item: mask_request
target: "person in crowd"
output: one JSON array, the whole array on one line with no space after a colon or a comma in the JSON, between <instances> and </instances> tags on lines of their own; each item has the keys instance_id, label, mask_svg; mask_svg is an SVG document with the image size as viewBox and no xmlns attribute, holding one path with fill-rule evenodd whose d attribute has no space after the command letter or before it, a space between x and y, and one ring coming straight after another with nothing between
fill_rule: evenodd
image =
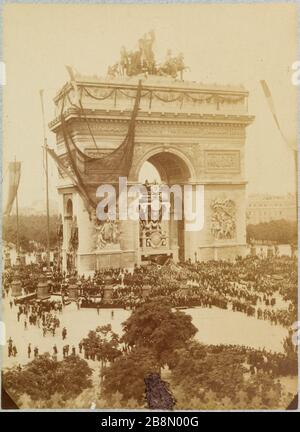
<instances>
[{"instance_id":1,"label":"person in crowd","mask_svg":"<svg viewBox=\"0 0 300 432\"><path fill-rule=\"evenodd\" d=\"M32 353L31 347L31 343L29 343L28 346L27 350L28 358L32 357L31 356L31 351Z\"/></svg>"}]
</instances>

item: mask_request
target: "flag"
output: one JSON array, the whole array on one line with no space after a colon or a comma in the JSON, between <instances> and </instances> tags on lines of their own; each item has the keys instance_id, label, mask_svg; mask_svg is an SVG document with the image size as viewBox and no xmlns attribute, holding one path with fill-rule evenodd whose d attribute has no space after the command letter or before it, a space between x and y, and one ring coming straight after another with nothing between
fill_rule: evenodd
<instances>
[{"instance_id":1,"label":"flag","mask_svg":"<svg viewBox=\"0 0 300 432\"><path fill-rule=\"evenodd\" d=\"M19 185L21 172L21 162L17 162L15 161L9 163L9 185L8 198L4 213L5 216L8 216L11 212L13 205L14 201L16 197Z\"/></svg>"},{"instance_id":2,"label":"flag","mask_svg":"<svg viewBox=\"0 0 300 432\"><path fill-rule=\"evenodd\" d=\"M296 151L297 149L297 143L292 142L286 138L280 126L276 112L274 102L269 88L265 80L261 80L260 82L267 101L268 105L278 129L284 141L292 150Z\"/></svg>"}]
</instances>

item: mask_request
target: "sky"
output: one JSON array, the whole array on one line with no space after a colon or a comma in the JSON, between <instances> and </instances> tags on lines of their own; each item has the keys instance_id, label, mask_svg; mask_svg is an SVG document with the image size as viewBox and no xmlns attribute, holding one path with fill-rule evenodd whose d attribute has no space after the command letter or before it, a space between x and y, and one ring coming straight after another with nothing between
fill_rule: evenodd
<instances>
[{"instance_id":1,"label":"sky","mask_svg":"<svg viewBox=\"0 0 300 432\"><path fill-rule=\"evenodd\" d=\"M54 116L53 97L68 79L65 65L70 65L82 74L105 76L108 66L118 60L121 45L131 49L137 46L137 40L148 30L154 29L156 36L154 49L157 60L163 59L168 48L172 49L173 53L183 52L190 71L185 73L184 79L206 83L242 85L250 92L249 103L249 114L255 116L255 122L247 128L246 153L247 193L267 193L281 195L295 190L293 155L279 134L266 102L259 81L264 78L271 89L281 127L288 138L295 141L297 134L297 88L292 83L292 65L297 59L297 8L295 4L281 4L204 5L36 5L4 4L3 31L3 51L6 70L3 105L4 112L3 159L4 191L6 182L8 162L15 157L22 162L22 174L19 195L20 206L30 206L33 201L44 200L45 186L42 157L43 131L39 90L44 88L44 100L47 124ZM50 160L50 190L54 197L57 172ZM48 145L55 146L55 135L47 129Z\"/></svg>"}]
</instances>

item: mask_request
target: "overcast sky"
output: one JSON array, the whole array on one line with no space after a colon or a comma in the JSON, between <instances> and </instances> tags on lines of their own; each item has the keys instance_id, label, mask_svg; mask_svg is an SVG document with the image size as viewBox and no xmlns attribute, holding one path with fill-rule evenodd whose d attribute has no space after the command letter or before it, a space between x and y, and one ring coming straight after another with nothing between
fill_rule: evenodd
<instances>
[{"instance_id":1,"label":"overcast sky","mask_svg":"<svg viewBox=\"0 0 300 432\"><path fill-rule=\"evenodd\" d=\"M162 59L169 47L174 53L182 52L191 71L185 74L185 80L194 80L205 83L242 84L250 91L249 113L256 116L254 123L247 128L246 155L246 171L249 193L262 192L281 194L294 191L294 166L293 155L281 138L270 113L258 80L265 79L271 89L282 128L289 138L296 140L297 90L291 83L292 65L297 59L297 10L294 4L238 5L18 5L5 4L4 9L4 60L6 64L7 83L4 92L4 177L8 161L15 157L22 162L22 174L19 198L20 206L28 206L35 200L44 199L44 183L41 148L43 137L39 90L44 88L47 123L53 118L54 110L53 97L57 91L68 79L65 65L71 65L82 74L105 75L108 66L118 60L120 48L123 44L130 49L134 48L139 37L149 30L154 28L156 35L155 52L158 60ZM56 171L51 161L50 172L51 190L55 191ZM48 131L48 142L51 147L55 142L55 135Z\"/></svg>"}]
</instances>

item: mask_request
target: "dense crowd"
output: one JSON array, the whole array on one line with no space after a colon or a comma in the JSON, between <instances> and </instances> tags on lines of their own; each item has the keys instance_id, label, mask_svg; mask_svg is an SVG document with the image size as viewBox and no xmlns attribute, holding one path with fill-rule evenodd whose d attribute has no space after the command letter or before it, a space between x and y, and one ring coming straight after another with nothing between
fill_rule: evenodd
<instances>
[{"instance_id":1,"label":"dense crowd","mask_svg":"<svg viewBox=\"0 0 300 432\"><path fill-rule=\"evenodd\" d=\"M297 261L288 257L279 257L261 260L255 257L248 257L235 262L215 261L196 263L187 262L183 264L176 265L171 262L163 267L155 266L136 269L132 274L126 273L123 278L123 284L114 290L114 300L126 306L135 305L145 300L146 296L167 296L174 307L190 307L197 306L210 308L214 306L224 309L241 312L259 319L269 320L275 324L280 324L287 327L296 321L297 313L296 309L297 301ZM284 308L277 306L278 299L282 300Z\"/></svg>"},{"instance_id":2,"label":"dense crowd","mask_svg":"<svg viewBox=\"0 0 300 432\"><path fill-rule=\"evenodd\" d=\"M78 309L92 304L98 312L107 302L110 307L120 307L133 309L150 298L166 297L174 308L200 307L205 308L216 307L246 314L257 319L268 320L275 325L280 324L289 328L297 319L297 260L285 256L261 259L256 257L249 257L232 262L220 261L175 263L170 259L162 266L155 264L137 267L132 271L111 268L98 271L88 277L72 275L52 269L50 276L48 271L49 297L44 299L32 298L40 278L41 268L33 264L18 269L23 292L22 298L10 298L10 308L15 315L18 322L23 321L25 331L34 326L39 329L44 337L60 337L64 344L56 346L57 339L53 338L52 359L77 355L89 361L101 361L101 353L82 339L77 345L70 345L67 328L61 328L60 317L68 301L70 283L78 287L78 297L76 301ZM271 352L238 345L205 345L205 350L209 354L225 351L234 357L241 356L241 362L245 368L245 373L253 375L265 372L274 378L289 375L297 366L294 358L285 354ZM8 295L15 272L14 268L3 272L3 296ZM8 341L8 356L18 359L22 350L10 337ZM27 359L39 357L39 346L28 342L27 351ZM110 293L108 297L104 294L108 287ZM127 346L121 346L121 350L126 350ZM51 297L50 294L59 294ZM112 308L111 319L114 313Z\"/></svg>"},{"instance_id":3,"label":"dense crowd","mask_svg":"<svg viewBox=\"0 0 300 432\"><path fill-rule=\"evenodd\" d=\"M111 306L129 308L133 308L145 301L149 297L166 296L174 307L216 307L242 313L288 327L297 320L297 259L285 256L262 259L255 257L248 257L230 262L226 261L190 262L176 264L170 260L164 266L154 265L135 267L132 272L124 269L106 269L99 271L88 277L72 275L72 283L76 282L79 294L78 307L98 306L108 301L104 294L106 288L110 288L112 293L109 302ZM19 270L24 295L36 292L40 270L37 265L31 264ZM62 295L62 304L68 295L68 289L71 275L53 269L49 281L49 292ZM7 292L14 276L14 269L3 272L3 286ZM43 325L48 330L54 331L58 327L51 317ZM34 322L38 319L39 313L34 305L31 315Z\"/></svg>"},{"instance_id":4,"label":"dense crowd","mask_svg":"<svg viewBox=\"0 0 300 432\"><path fill-rule=\"evenodd\" d=\"M220 353L222 352L231 353L233 356L240 355L243 363L247 372L252 375L262 372L267 373L274 378L282 376L287 376L293 374L297 374L297 362L292 357L282 353L272 352L265 349L261 350L242 345L205 345L205 352L208 354Z\"/></svg>"}]
</instances>

